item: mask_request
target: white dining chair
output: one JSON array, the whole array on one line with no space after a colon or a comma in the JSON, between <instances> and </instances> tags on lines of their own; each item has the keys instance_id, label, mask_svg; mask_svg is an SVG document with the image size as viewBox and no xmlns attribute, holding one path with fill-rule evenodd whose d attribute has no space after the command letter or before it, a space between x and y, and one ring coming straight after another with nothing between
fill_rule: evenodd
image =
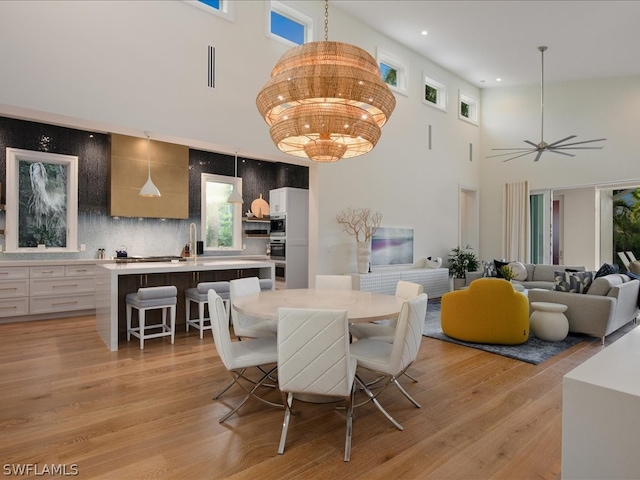
<instances>
[{"instance_id":1,"label":"white dining chair","mask_svg":"<svg viewBox=\"0 0 640 480\"><path fill-rule=\"evenodd\" d=\"M222 362L233 378L231 382L214 396L214 400L218 398L235 383L248 393L241 402L229 412L219 419L220 424L225 421L242 407L252 396L267 405L282 408L282 405L269 401L256 394L258 388L265 386L265 381L271 378L277 368L277 342L275 337L268 337L232 342L222 299L214 290L209 290L207 295L211 322L211 329L216 350ZM260 377L257 381L245 376L246 370L253 367L257 368L260 372ZM252 388L247 387L243 382L248 383Z\"/></svg>"},{"instance_id":2,"label":"white dining chair","mask_svg":"<svg viewBox=\"0 0 640 480\"><path fill-rule=\"evenodd\" d=\"M280 308L278 312L278 383L285 406L285 412L278 452L283 455L293 405L294 393L300 393L344 398L346 409L346 431L344 461L350 461L353 408L356 361L349 353L348 319L346 310L327 310Z\"/></svg>"},{"instance_id":3,"label":"white dining chair","mask_svg":"<svg viewBox=\"0 0 640 480\"><path fill-rule=\"evenodd\" d=\"M420 409L420 404L412 398L400 384L398 379L416 359L421 344L427 305L427 294L423 293L415 298L405 301L402 307L396 328L393 343L369 339L365 339L354 342L350 347L351 355L357 359L358 367L375 373L382 376L384 382L374 395L369 386L357 377L361 386L369 398L386 417L393 424L399 429L404 429L382 406L376 399L385 388L393 383L407 399L416 407Z\"/></svg>"},{"instance_id":4,"label":"white dining chair","mask_svg":"<svg viewBox=\"0 0 640 480\"><path fill-rule=\"evenodd\" d=\"M345 290L352 290L352 280L351 276L347 275L316 275L315 289L320 289Z\"/></svg>"},{"instance_id":5,"label":"white dining chair","mask_svg":"<svg viewBox=\"0 0 640 480\"><path fill-rule=\"evenodd\" d=\"M385 324L377 323L357 323L351 324L349 328L350 334L359 340L366 339L372 339L392 343L394 338L398 318L387 320ZM423 293L424 287L420 284L401 280L397 282L395 296L404 300L408 300L416 297Z\"/></svg>"},{"instance_id":6,"label":"white dining chair","mask_svg":"<svg viewBox=\"0 0 640 480\"><path fill-rule=\"evenodd\" d=\"M235 300L241 296L260 293L261 290L259 277L248 277L230 281L231 319L235 335L240 339L244 337L252 338L271 337L275 337L277 328L277 322L272 320L265 320L246 316L236 311L234 307Z\"/></svg>"}]
</instances>

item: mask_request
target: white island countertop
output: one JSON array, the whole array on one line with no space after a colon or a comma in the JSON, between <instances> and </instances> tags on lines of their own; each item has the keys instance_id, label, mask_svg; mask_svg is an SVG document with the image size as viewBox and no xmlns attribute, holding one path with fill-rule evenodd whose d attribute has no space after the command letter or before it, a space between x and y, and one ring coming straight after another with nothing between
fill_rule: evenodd
<instances>
[{"instance_id":1,"label":"white island countertop","mask_svg":"<svg viewBox=\"0 0 640 480\"><path fill-rule=\"evenodd\" d=\"M184 261L148 262L114 263L102 264L101 267L107 270L114 275L144 274L153 273L182 272L220 270L240 269L263 268L271 267L274 263L266 261L241 259L197 259L195 262L192 258Z\"/></svg>"},{"instance_id":2,"label":"white island countertop","mask_svg":"<svg viewBox=\"0 0 640 480\"><path fill-rule=\"evenodd\" d=\"M235 270L257 270L259 278L272 280L275 285L275 269L273 261L233 258L225 258L213 259L209 257L195 259L191 258L186 261L107 263L98 266L96 270L96 307L97 329L98 333L110 350L114 351L118 349L118 339L119 309L118 296L119 280L120 276L153 274L157 273L172 273ZM183 296L185 292L179 289L178 295ZM241 276L241 272L236 275Z\"/></svg>"}]
</instances>

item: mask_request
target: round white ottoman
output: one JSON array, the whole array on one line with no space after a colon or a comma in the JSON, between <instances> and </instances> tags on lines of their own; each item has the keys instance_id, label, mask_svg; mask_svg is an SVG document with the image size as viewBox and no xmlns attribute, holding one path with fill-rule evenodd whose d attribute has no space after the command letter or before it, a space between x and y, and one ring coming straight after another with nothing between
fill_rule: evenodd
<instances>
[{"instance_id":1,"label":"round white ottoman","mask_svg":"<svg viewBox=\"0 0 640 480\"><path fill-rule=\"evenodd\" d=\"M569 330L569 323L564 313L567 309L567 305L545 302L531 302L531 307L533 311L530 318L530 329L535 336L543 340L552 341L561 341L565 339Z\"/></svg>"}]
</instances>

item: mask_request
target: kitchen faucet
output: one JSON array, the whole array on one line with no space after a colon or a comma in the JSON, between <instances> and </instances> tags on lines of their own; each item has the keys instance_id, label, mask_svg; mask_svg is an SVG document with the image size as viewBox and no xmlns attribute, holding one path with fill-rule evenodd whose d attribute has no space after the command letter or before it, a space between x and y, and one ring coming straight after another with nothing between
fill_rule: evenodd
<instances>
[{"instance_id":1,"label":"kitchen faucet","mask_svg":"<svg viewBox=\"0 0 640 480\"><path fill-rule=\"evenodd\" d=\"M194 263L197 263L197 248L196 244L197 240L197 228L196 224L192 222L189 226L189 245L190 251L194 259Z\"/></svg>"}]
</instances>

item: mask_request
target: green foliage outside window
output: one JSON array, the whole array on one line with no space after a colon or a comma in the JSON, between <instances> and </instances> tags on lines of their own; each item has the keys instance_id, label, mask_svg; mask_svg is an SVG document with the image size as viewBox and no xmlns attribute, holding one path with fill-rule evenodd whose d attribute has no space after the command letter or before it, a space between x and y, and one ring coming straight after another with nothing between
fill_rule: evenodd
<instances>
[{"instance_id":1,"label":"green foliage outside window","mask_svg":"<svg viewBox=\"0 0 640 480\"><path fill-rule=\"evenodd\" d=\"M429 85L425 85L425 100L434 104L437 104L437 97L438 89L434 88Z\"/></svg>"},{"instance_id":2,"label":"green foliage outside window","mask_svg":"<svg viewBox=\"0 0 640 480\"><path fill-rule=\"evenodd\" d=\"M464 102L461 102L460 107L460 112L462 116L466 118L470 118L470 105Z\"/></svg>"}]
</instances>

